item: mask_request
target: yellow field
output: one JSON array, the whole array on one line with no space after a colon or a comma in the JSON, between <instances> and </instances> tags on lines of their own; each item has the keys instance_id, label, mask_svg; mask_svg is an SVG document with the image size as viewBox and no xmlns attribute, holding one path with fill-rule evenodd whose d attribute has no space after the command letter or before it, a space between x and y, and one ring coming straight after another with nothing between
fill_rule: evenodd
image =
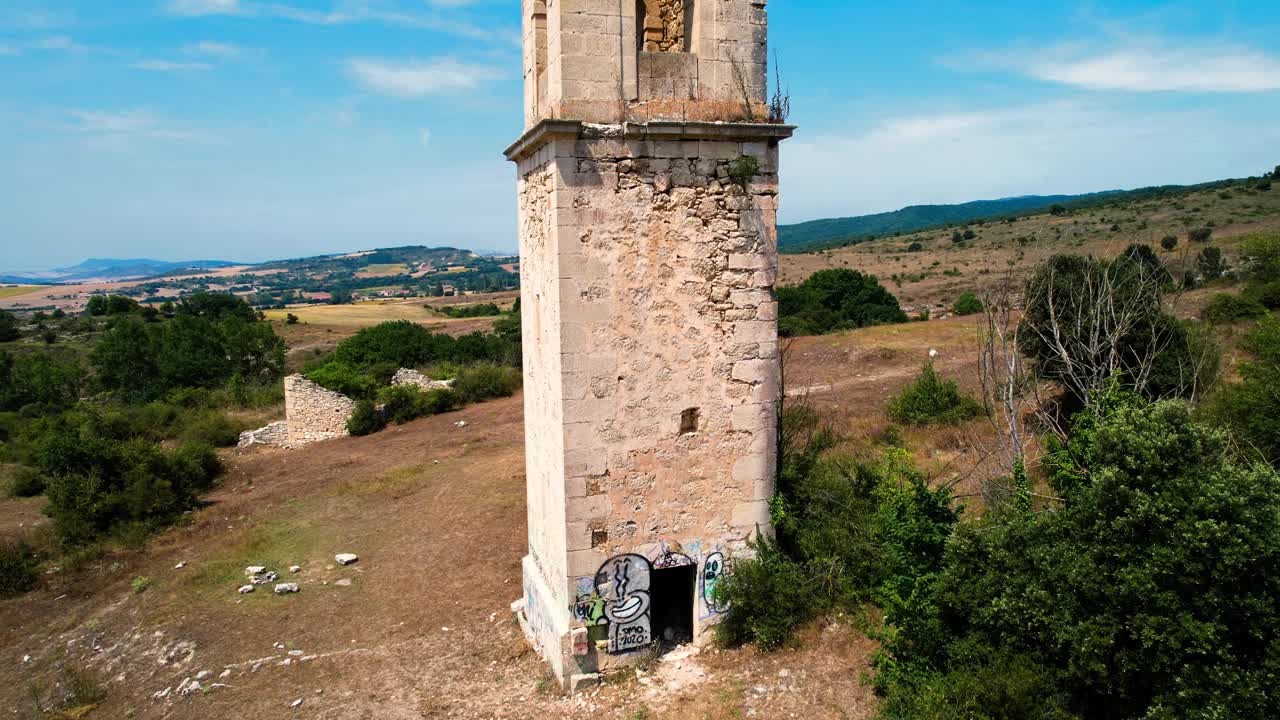
<instances>
[{"instance_id":1,"label":"yellow field","mask_svg":"<svg viewBox=\"0 0 1280 720\"><path fill-rule=\"evenodd\" d=\"M268 319L282 321L291 313L297 316L301 322L317 325L349 327L365 327L388 321L399 320L407 320L424 324L439 324L442 320L440 316L424 308L421 302L369 302L347 305L313 305L280 310L275 309L264 311Z\"/></svg>"},{"instance_id":2,"label":"yellow field","mask_svg":"<svg viewBox=\"0 0 1280 720\"><path fill-rule=\"evenodd\" d=\"M409 270L408 266L402 263L394 264L372 264L365 267L356 273L356 277L368 277L391 276L407 273Z\"/></svg>"},{"instance_id":3,"label":"yellow field","mask_svg":"<svg viewBox=\"0 0 1280 720\"><path fill-rule=\"evenodd\" d=\"M39 288L41 286L4 286L0 288L0 298L7 298L22 295L33 291Z\"/></svg>"}]
</instances>

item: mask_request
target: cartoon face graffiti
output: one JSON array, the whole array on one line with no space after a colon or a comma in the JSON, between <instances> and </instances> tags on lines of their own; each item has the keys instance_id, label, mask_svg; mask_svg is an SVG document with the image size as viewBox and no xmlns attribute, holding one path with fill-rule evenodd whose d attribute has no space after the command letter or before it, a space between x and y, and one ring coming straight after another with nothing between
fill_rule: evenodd
<instances>
[{"instance_id":1,"label":"cartoon face graffiti","mask_svg":"<svg viewBox=\"0 0 1280 720\"><path fill-rule=\"evenodd\" d=\"M610 653L620 653L648 646L652 642L650 616L650 581L651 567L649 561L641 555L628 554L614 557L604 563L596 574L596 588L604 603L604 616L609 622L608 647Z\"/></svg>"},{"instance_id":2,"label":"cartoon face graffiti","mask_svg":"<svg viewBox=\"0 0 1280 720\"><path fill-rule=\"evenodd\" d=\"M716 586L726 572L724 556L719 552L714 552L707 556L704 562L702 574L701 591L703 602L708 614L718 614L724 612L726 608L718 602L714 592Z\"/></svg>"}]
</instances>

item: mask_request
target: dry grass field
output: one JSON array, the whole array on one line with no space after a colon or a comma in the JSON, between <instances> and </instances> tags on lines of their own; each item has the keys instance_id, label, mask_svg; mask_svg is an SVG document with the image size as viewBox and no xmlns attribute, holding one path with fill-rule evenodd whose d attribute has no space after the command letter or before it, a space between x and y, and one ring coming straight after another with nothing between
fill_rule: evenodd
<instances>
[{"instance_id":1,"label":"dry grass field","mask_svg":"<svg viewBox=\"0 0 1280 720\"><path fill-rule=\"evenodd\" d=\"M10 298L20 296L37 290L41 286L0 286L0 299Z\"/></svg>"},{"instance_id":2,"label":"dry grass field","mask_svg":"<svg viewBox=\"0 0 1280 720\"><path fill-rule=\"evenodd\" d=\"M910 312L946 310L960 293L978 290L1009 272L1020 279L1051 255L1067 253L1114 255L1133 243L1149 244L1178 269L1191 266L1202 245L1186 239L1191 228L1212 227L1214 245L1221 247L1229 260L1235 260L1239 237L1255 232L1280 230L1280 186L1266 192L1252 190L1202 191L1178 198L1129 203L1119 208L1096 208L1058 217L1046 213L1004 222L969 226L978 237L960 244L952 242L952 230L912 233L818 253L781 256L780 283L797 284L819 269L846 267L876 275ZM1170 253L1160 249L1160 240L1169 234L1179 238L1179 247ZM912 243L919 243L919 250L911 251Z\"/></svg>"}]
</instances>

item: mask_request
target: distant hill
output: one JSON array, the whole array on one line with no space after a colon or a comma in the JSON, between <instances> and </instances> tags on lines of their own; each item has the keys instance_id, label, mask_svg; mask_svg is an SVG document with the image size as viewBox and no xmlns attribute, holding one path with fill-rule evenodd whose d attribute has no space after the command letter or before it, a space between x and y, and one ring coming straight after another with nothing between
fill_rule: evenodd
<instances>
[{"instance_id":1,"label":"distant hill","mask_svg":"<svg viewBox=\"0 0 1280 720\"><path fill-rule=\"evenodd\" d=\"M932 205L910 206L897 211L854 217L816 220L797 224L778 226L779 250L784 253L812 252L864 242L872 237L914 232L950 224L955 225L981 220L990 220L1020 214L1044 213L1055 204L1073 210L1116 202L1126 202L1171 194L1211 188L1231 181L1219 181L1192 186L1158 186L1132 190L1115 190L1075 195L1024 196L951 205Z\"/></svg>"},{"instance_id":2,"label":"distant hill","mask_svg":"<svg viewBox=\"0 0 1280 720\"><path fill-rule=\"evenodd\" d=\"M94 258L70 267L58 268L48 271L0 275L0 283L60 284L90 281L113 281L143 278L189 270L204 270L235 266L243 263L215 260L163 261L148 259L120 259Z\"/></svg>"}]
</instances>

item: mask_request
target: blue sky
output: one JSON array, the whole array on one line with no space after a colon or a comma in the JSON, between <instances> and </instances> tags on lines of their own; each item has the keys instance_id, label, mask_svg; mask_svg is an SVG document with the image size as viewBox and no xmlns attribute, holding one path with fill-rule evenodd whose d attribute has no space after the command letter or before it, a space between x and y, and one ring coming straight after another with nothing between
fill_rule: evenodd
<instances>
[{"instance_id":1,"label":"blue sky","mask_svg":"<svg viewBox=\"0 0 1280 720\"><path fill-rule=\"evenodd\" d=\"M0 0L0 270L44 269L95 257L262 260L403 244L424 244L502 250L515 248L514 172L499 152L522 131L518 0ZM868 2L845 0L771 0L771 37L801 130L783 149L782 222L884 211L910 204L962 201L1024 194L1069 193L1260 174L1280 161L1280 3L1272 1L1096 2Z\"/></svg>"}]
</instances>

